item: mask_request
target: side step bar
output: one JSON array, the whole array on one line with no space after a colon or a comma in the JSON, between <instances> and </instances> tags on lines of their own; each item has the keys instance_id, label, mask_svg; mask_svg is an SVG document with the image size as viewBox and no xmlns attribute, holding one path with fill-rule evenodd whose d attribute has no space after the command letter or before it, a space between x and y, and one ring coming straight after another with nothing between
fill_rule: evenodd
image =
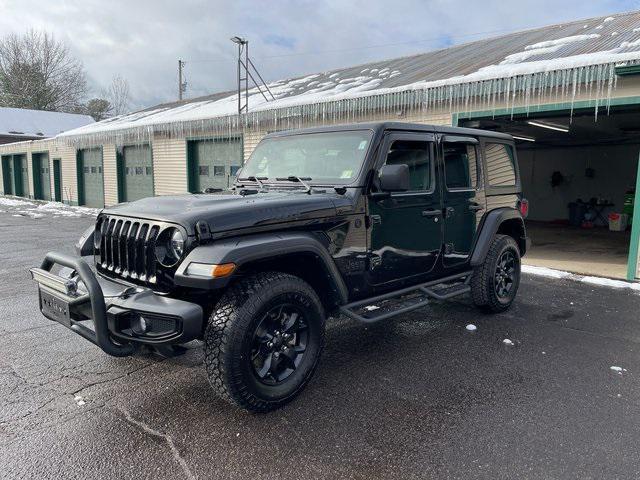
<instances>
[{"instance_id":1,"label":"side step bar","mask_svg":"<svg viewBox=\"0 0 640 480\"><path fill-rule=\"evenodd\" d=\"M471 288L469 284L471 279L472 271L462 273L442 278L432 281L398 290L381 295L350 303L340 307L340 312L351 318L364 323L372 323L391 318L423 307L429 304L429 299L443 301L470 292ZM412 297L405 300L405 304L386 312L374 304L391 299L400 299L406 296ZM459 282L451 285L436 289L434 287L451 282ZM376 315L372 313L380 309L384 311ZM363 308L372 314L362 313Z\"/></svg>"}]
</instances>

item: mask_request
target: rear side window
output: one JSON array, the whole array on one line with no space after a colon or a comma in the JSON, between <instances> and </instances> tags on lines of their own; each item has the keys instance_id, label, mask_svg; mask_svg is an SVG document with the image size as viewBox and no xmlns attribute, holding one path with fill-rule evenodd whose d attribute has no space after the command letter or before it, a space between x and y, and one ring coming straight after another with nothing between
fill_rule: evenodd
<instances>
[{"instance_id":1,"label":"rear side window","mask_svg":"<svg viewBox=\"0 0 640 480\"><path fill-rule=\"evenodd\" d=\"M514 156L512 148L510 145L494 143L485 143L485 152L487 176L489 185L493 187L516 186L516 178Z\"/></svg>"},{"instance_id":2,"label":"rear side window","mask_svg":"<svg viewBox=\"0 0 640 480\"><path fill-rule=\"evenodd\" d=\"M445 168L445 173L446 185L448 189L475 189L477 186L477 179L478 175L476 151L475 145L462 143L445 143L443 147L443 152Z\"/></svg>"},{"instance_id":3,"label":"rear side window","mask_svg":"<svg viewBox=\"0 0 640 480\"><path fill-rule=\"evenodd\" d=\"M396 140L391 145L387 154L386 165L406 164L409 168L410 180L410 191L425 191L430 190L432 181L431 172L431 160L429 143L425 141L405 140Z\"/></svg>"}]
</instances>

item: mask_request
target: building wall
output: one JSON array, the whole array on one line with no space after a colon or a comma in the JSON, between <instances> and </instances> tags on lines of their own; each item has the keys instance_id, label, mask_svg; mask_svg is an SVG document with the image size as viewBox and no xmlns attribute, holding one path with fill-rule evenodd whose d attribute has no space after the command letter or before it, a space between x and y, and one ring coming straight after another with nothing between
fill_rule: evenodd
<instances>
[{"instance_id":1,"label":"building wall","mask_svg":"<svg viewBox=\"0 0 640 480\"><path fill-rule=\"evenodd\" d=\"M187 192L187 151L185 139L169 139L155 138L152 144L152 150L154 174L154 189L155 195L167 195L183 193Z\"/></svg>"},{"instance_id":2,"label":"building wall","mask_svg":"<svg viewBox=\"0 0 640 480\"><path fill-rule=\"evenodd\" d=\"M118 190L117 173L116 150L116 146L113 144L104 144L102 152L104 187L104 197L105 205L113 205L118 203Z\"/></svg>"},{"instance_id":3,"label":"building wall","mask_svg":"<svg viewBox=\"0 0 640 480\"><path fill-rule=\"evenodd\" d=\"M165 195L187 192L187 158L186 139L156 137L152 143L154 174L154 190L156 195ZM27 153L28 159L30 196L33 196L33 177L31 157L31 151L49 150L50 159L62 158L63 196L66 202L77 203L76 148L68 145L62 140L50 140L39 140L0 145L0 153ZM401 110L384 114L370 114L350 119L354 121L403 121L441 125L450 125L453 121L448 105L441 109L424 112L419 111L407 113ZM105 192L105 205L117 203L117 181L114 145L103 145ZM613 98L630 97L640 97L640 81L633 77L620 77ZM258 130L248 130L243 132L243 156L246 161L257 144L267 132L265 128ZM552 94L545 97L532 97L529 101L533 104L552 104L558 101ZM575 100L582 101L590 99L588 91L583 91ZM464 112L469 105L453 106L456 111ZM477 105L469 110L486 110L486 106ZM496 109L508 107L505 103L497 103ZM535 111L538 105L531 105L531 111Z\"/></svg>"}]
</instances>

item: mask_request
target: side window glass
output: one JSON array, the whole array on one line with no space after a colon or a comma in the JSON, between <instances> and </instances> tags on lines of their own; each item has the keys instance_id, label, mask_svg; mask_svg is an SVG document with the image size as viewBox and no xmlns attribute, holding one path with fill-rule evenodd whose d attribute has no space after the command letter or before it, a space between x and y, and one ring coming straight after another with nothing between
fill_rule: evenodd
<instances>
[{"instance_id":1,"label":"side window glass","mask_svg":"<svg viewBox=\"0 0 640 480\"><path fill-rule=\"evenodd\" d=\"M478 184L478 175L476 149L475 145L463 143L444 143L443 148L443 156L444 160L446 185L448 189L475 189Z\"/></svg>"},{"instance_id":2,"label":"side window glass","mask_svg":"<svg viewBox=\"0 0 640 480\"><path fill-rule=\"evenodd\" d=\"M490 186L498 187L505 186L515 186L516 182L516 177L512 147L504 144L490 143L486 143L485 148L486 165L488 182Z\"/></svg>"},{"instance_id":3,"label":"side window glass","mask_svg":"<svg viewBox=\"0 0 640 480\"><path fill-rule=\"evenodd\" d=\"M391 145L387 154L386 165L406 164L409 168L410 180L410 191L425 191L430 190L432 183L432 173L430 149L428 141L406 140L396 140Z\"/></svg>"}]
</instances>

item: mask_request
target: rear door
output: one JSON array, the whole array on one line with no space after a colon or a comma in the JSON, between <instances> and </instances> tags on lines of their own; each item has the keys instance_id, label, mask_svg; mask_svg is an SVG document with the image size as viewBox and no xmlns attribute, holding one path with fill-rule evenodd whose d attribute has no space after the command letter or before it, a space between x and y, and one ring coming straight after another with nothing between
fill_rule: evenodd
<instances>
[{"instance_id":1,"label":"rear door","mask_svg":"<svg viewBox=\"0 0 640 480\"><path fill-rule=\"evenodd\" d=\"M443 166L442 172L444 227L444 255L443 262L446 267L452 267L468 262L477 232L477 228L482 217L485 206L485 200L482 188L479 150L479 143L475 138L451 135L444 135L441 139L439 147L441 162Z\"/></svg>"},{"instance_id":2,"label":"rear door","mask_svg":"<svg viewBox=\"0 0 640 480\"><path fill-rule=\"evenodd\" d=\"M387 198L381 199L369 198L368 210L371 227L370 240L370 280L373 285L382 285L387 283L427 274L433 269L437 261L442 244L441 218L442 213L439 190L437 185L434 135L429 133L395 133L386 135L378 168L385 164L408 164L410 173L410 190L406 192L394 192Z\"/></svg>"}]
</instances>

